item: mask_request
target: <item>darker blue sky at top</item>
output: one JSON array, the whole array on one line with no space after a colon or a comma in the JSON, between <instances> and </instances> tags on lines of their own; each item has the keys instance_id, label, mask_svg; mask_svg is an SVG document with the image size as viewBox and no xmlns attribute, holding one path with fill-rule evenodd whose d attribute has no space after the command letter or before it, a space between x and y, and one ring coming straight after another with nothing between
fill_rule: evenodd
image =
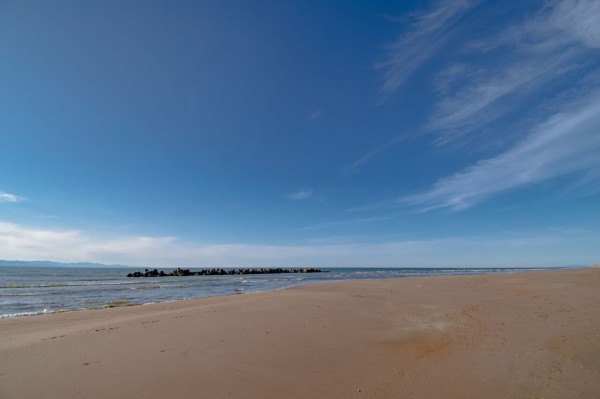
<instances>
[{"instance_id":1,"label":"darker blue sky at top","mask_svg":"<svg viewBox=\"0 0 600 399\"><path fill-rule=\"evenodd\" d=\"M72 201L137 213L160 211L170 217L188 218L185 210L210 221L215 211L231 214L232 222L238 221L251 205L258 213L278 211L271 201L262 210L263 197L275 197L286 208L282 193L307 186L326 194L334 180L338 191L351 195L388 185L392 197L398 176L343 176L343 168L369 147L396 135L398 129L387 121L399 118L396 110L377 106L380 78L372 68L384 44L394 37L397 27L384 16L400 14L402 9L387 2L352 5L345 2L252 2L112 2L13 2L3 5L2 12L2 112L3 184L11 190L73 207ZM336 201L357 205L341 196ZM410 113L402 117L410 124Z\"/></svg>"},{"instance_id":2,"label":"darker blue sky at top","mask_svg":"<svg viewBox=\"0 0 600 399\"><path fill-rule=\"evenodd\" d=\"M600 161L586 160L597 143L587 123L566 133L559 129L562 116L574 114L578 104L596 118L594 94L600 80L597 33L594 28L577 30L574 18L585 28L592 20L574 0L549 3L538 1L512 3L474 0L441 2L395 1L0 1L0 193L13 193L27 199L14 204L0 204L0 221L113 234L172 236L191 241L296 244L345 235L372 242L542 231L560 226L599 228L597 199ZM560 141L553 142L552 128L555 120ZM560 157L553 148L567 149Z\"/></svg>"}]
</instances>

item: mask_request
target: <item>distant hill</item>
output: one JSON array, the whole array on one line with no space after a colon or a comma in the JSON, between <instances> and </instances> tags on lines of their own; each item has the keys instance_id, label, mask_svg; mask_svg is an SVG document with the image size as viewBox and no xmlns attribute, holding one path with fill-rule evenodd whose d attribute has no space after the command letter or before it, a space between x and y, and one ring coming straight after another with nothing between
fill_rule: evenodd
<instances>
[{"instance_id":1,"label":"distant hill","mask_svg":"<svg viewBox=\"0 0 600 399\"><path fill-rule=\"evenodd\" d=\"M99 263L85 262L79 262L69 263L46 261L28 261L6 260L0 260L0 266L31 267L67 267L90 268L126 268L134 266L120 265L115 264L109 265Z\"/></svg>"}]
</instances>

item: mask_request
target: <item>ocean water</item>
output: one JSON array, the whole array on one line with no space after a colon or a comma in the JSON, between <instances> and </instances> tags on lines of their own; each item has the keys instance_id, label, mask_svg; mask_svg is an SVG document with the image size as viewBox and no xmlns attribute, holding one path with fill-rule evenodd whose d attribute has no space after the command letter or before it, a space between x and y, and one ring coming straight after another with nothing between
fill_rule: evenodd
<instances>
[{"instance_id":1,"label":"ocean water","mask_svg":"<svg viewBox=\"0 0 600 399\"><path fill-rule=\"evenodd\" d=\"M239 294L275 290L302 284L331 281L390 278L402 278L433 275L455 275L516 272L542 269L439 268L331 268L319 273L207 276L144 278L126 278L127 273L141 269L125 268L69 268L47 267L10 267L0 267L0 318L13 317L78 310L182 300L205 297Z\"/></svg>"}]
</instances>

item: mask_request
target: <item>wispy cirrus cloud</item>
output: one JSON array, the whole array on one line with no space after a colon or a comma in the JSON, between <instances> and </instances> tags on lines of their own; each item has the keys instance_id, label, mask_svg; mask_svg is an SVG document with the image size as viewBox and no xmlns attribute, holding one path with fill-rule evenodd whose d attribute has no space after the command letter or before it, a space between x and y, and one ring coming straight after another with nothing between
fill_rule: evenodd
<instances>
[{"instance_id":1,"label":"wispy cirrus cloud","mask_svg":"<svg viewBox=\"0 0 600 399\"><path fill-rule=\"evenodd\" d=\"M369 150L359 158L344 167L343 173L347 175L352 173L356 171L360 167L378 155L382 152L392 147L397 144L406 139L406 137L399 136L379 146L373 148Z\"/></svg>"},{"instance_id":2,"label":"wispy cirrus cloud","mask_svg":"<svg viewBox=\"0 0 600 399\"><path fill-rule=\"evenodd\" d=\"M363 224L381 221L389 220L397 217L401 215L401 213L393 213L389 214L375 216L359 218L350 219L319 223L308 226L299 230L306 231L319 230L335 226L357 224Z\"/></svg>"},{"instance_id":3,"label":"wispy cirrus cloud","mask_svg":"<svg viewBox=\"0 0 600 399\"><path fill-rule=\"evenodd\" d=\"M461 19L466 13L475 9L477 1L441 2L428 12L415 15L415 23L388 49L388 59L377 66L385 72L381 90L390 93L397 91L413 72L420 68L424 62L442 52L455 55L443 63L439 63L432 79L436 96L429 118L421 127L418 134L430 134L436 136L434 143L440 145L461 142L491 142L483 139L482 131L487 131L489 137L506 141L515 140L506 132L498 132L493 125L504 117L505 129L515 130L515 124L528 119L535 120L542 112L540 105L530 102L537 96L551 98L574 88L572 84L561 87L562 82L576 75L583 75L598 68L597 62L600 43L600 3L594 0L567 0L547 4L524 20L508 25L497 34L481 39L464 42L450 41L451 33L459 26L464 30L469 30L469 22ZM397 137L369 150L344 168L344 174L357 169L402 140ZM514 126L505 126L508 119L515 121Z\"/></svg>"},{"instance_id":4,"label":"wispy cirrus cloud","mask_svg":"<svg viewBox=\"0 0 600 399\"><path fill-rule=\"evenodd\" d=\"M0 203L3 202L9 202L13 203L18 202L25 200L25 198L17 195L0 191Z\"/></svg>"},{"instance_id":5,"label":"wispy cirrus cloud","mask_svg":"<svg viewBox=\"0 0 600 399\"><path fill-rule=\"evenodd\" d=\"M564 0L542 4L538 10L483 39L460 43L446 43L444 63L438 62L432 81L435 97L429 116L421 128L421 133L435 135L434 144L438 146L454 143L480 143L492 148L500 142L499 153L451 175L441 178L429 189L421 193L400 198L398 203L418 206L422 210L444 208L455 210L466 209L498 193L570 174L576 182L572 187L582 186L580 182L597 182L600 178L600 146L598 142L600 121L600 92L599 88L600 64L600 2L593 0ZM449 30L476 3L447 3L437 5L436 10L430 12L431 17L424 17L396 43L399 58L390 57L382 91L394 92L411 72L440 50L435 33ZM411 61L410 41L416 36L416 46L424 48L424 58L416 57ZM375 147L356 162L360 164L379 152ZM406 65L395 67L395 60L401 62L405 48ZM422 24L428 20L437 20L428 31Z\"/></svg>"},{"instance_id":6,"label":"wispy cirrus cloud","mask_svg":"<svg viewBox=\"0 0 600 399\"><path fill-rule=\"evenodd\" d=\"M394 42L388 46L387 59L375 66L384 71L384 82L382 86L382 91L390 93L396 91L406 80L410 75L436 53L438 49L450 36L451 31L465 13L480 2L476 0L457 0L455 1L439 1L430 11L414 15L414 20L408 31Z\"/></svg>"},{"instance_id":7,"label":"wispy cirrus cloud","mask_svg":"<svg viewBox=\"0 0 600 399\"><path fill-rule=\"evenodd\" d=\"M600 10L597 1L563 1L551 7L545 7L530 18L518 24L510 26L498 35L467 44L464 51L464 58L471 61L461 60L438 73L438 98L425 130L439 134L436 144L444 144L464 138L504 116L511 114L523 115L523 104L528 104L528 108L535 111L537 107L531 107L532 98L543 92L552 96L557 93L548 93L548 86L557 86L563 78L567 78L578 71L590 68L589 61L599 46L600 27Z\"/></svg>"},{"instance_id":8,"label":"wispy cirrus cloud","mask_svg":"<svg viewBox=\"0 0 600 399\"><path fill-rule=\"evenodd\" d=\"M587 46L591 48L600 48L600 2L593 0L572 0L570 1L563 1L557 4L555 11L552 15L552 21L555 26L574 38L581 41Z\"/></svg>"},{"instance_id":9,"label":"wispy cirrus cloud","mask_svg":"<svg viewBox=\"0 0 600 399\"><path fill-rule=\"evenodd\" d=\"M384 80L380 90L385 93L392 93L399 89L410 76L414 72L436 54L439 48L443 46L445 42L451 38L453 29L465 14L479 4L481 0L457 0L453 1L437 1L432 8L425 12L416 13L412 15L412 22L407 31L393 42L386 46L387 50L385 60L375 65L376 68L383 71ZM343 167L343 174L350 174L377 157L386 150L405 140L407 136L399 136L368 150L354 161Z\"/></svg>"},{"instance_id":10,"label":"wispy cirrus cloud","mask_svg":"<svg viewBox=\"0 0 600 399\"><path fill-rule=\"evenodd\" d=\"M568 72L565 66L570 57L564 54L545 62L539 59L534 62L521 62L505 69L487 73L477 81L463 87L450 95L442 97L438 100L432 116L427 126L427 130L438 133L438 137L435 141L436 144L446 144L460 139L472 133L505 115L512 110L518 109L517 105L519 99L541 87L560 74Z\"/></svg>"},{"instance_id":11,"label":"wispy cirrus cloud","mask_svg":"<svg viewBox=\"0 0 600 399\"><path fill-rule=\"evenodd\" d=\"M441 179L429 190L423 193L405 197L399 201L405 204L417 205L426 210L441 208L448 208L452 210L460 210L468 208L487 198L500 192L535 183L572 173L582 173L597 171L600 166L600 104L600 90L581 100L573 101L566 110L558 113L536 126L525 139L500 155L480 162L454 175ZM598 177L596 172L592 177Z\"/></svg>"},{"instance_id":12,"label":"wispy cirrus cloud","mask_svg":"<svg viewBox=\"0 0 600 399\"><path fill-rule=\"evenodd\" d=\"M304 200L308 198L313 194L313 190L311 189L301 189L290 193L284 194L284 197L287 198L291 200Z\"/></svg>"}]
</instances>

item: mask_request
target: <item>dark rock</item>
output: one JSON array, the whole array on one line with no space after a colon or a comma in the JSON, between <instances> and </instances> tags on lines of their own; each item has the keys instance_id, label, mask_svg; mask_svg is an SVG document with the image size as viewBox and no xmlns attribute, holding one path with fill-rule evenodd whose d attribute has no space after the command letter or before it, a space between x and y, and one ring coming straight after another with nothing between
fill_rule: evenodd
<instances>
[{"instance_id":1,"label":"dark rock","mask_svg":"<svg viewBox=\"0 0 600 399\"><path fill-rule=\"evenodd\" d=\"M237 275L260 274L293 273L314 273L323 272L321 269L317 268L285 269L281 268L262 268L258 269L254 268L243 268L226 270L221 268L204 269L197 271L190 271L190 269L183 269L178 267L169 273L165 273L162 269L160 272L156 269L152 270L145 269L144 272L138 272L128 273L126 277L156 277L179 276L203 276L208 275L212 276L219 275Z\"/></svg>"}]
</instances>

